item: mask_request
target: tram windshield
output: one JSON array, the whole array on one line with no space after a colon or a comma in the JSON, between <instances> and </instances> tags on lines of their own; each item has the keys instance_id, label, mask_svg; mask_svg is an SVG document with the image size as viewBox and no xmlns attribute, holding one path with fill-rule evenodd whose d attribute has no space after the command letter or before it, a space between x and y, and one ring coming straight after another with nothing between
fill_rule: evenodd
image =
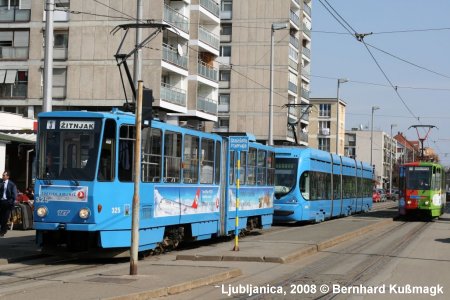
<instances>
[{"instance_id":1,"label":"tram windshield","mask_svg":"<svg viewBox=\"0 0 450 300\"><path fill-rule=\"evenodd\" d=\"M430 167L416 166L411 166L406 169L406 189L415 190L430 190L431 169Z\"/></svg>"},{"instance_id":2,"label":"tram windshield","mask_svg":"<svg viewBox=\"0 0 450 300\"><path fill-rule=\"evenodd\" d=\"M53 119L41 119L39 126L40 137L39 148L38 178L42 179L79 180L92 180L94 179L98 156L101 127L101 120L97 119Z\"/></svg>"},{"instance_id":3,"label":"tram windshield","mask_svg":"<svg viewBox=\"0 0 450 300\"><path fill-rule=\"evenodd\" d=\"M297 180L296 181L297 175L298 159L294 158L276 158L275 162L276 166L275 173L275 197L278 198L287 194L295 187Z\"/></svg>"}]
</instances>

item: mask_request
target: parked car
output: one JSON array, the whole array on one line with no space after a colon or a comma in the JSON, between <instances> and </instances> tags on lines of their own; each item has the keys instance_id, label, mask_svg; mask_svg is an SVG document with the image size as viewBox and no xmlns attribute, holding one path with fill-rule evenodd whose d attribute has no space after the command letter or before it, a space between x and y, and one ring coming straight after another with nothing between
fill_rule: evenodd
<instances>
[{"instance_id":1,"label":"parked car","mask_svg":"<svg viewBox=\"0 0 450 300\"><path fill-rule=\"evenodd\" d=\"M392 193L389 193L388 191L388 199L395 201L399 200L399 195L400 193L398 189L392 189Z\"/></svg>"},{"instance_id":2,"label":"parked car","mask_svg":"<svg viewBox=\"0 0 450 300\"><path fill-rule=\"evenodd\" d=\"M387 195L385 190L383 189L376 189L377 192L380 196L380 200L381 202L385 202L387 199Z\"/></svg>"},{"instance_id":3,"label":"parked car","mask_svg":"<svg viewBox=\"0 0 450 300\"><path fill-rule=\"evenodd\" d=\"M373 202L380 202L381 200L380 194L376 191L378 190L374 190L373 193L373 197L372 195Z\"/></svg>"}]
</instances>

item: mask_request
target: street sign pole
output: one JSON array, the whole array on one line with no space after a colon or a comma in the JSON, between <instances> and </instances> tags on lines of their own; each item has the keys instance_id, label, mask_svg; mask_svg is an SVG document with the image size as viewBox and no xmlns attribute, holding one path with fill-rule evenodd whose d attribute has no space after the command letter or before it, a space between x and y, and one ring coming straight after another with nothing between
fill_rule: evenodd
<instances>
[{"instance_id":1,"label":"street sign pole","mask_svg":"<svg viewBox=\"0 0 450 300\"><path fill-rule=\"evenodd\" d=\"M230 136L229 141L229 147L232 152L237 156L235 160L237 161L236 180L236 186L235 207L236 205L235 212L236 213L235 220L235 244L233 250L235 251L239 251L238 239L239 235L239 217L238 217L240 201L239 202L240 178L240 155L241 151L248 152L249 145L249 140L247 136Z\"/></svg>"}]
</instances>

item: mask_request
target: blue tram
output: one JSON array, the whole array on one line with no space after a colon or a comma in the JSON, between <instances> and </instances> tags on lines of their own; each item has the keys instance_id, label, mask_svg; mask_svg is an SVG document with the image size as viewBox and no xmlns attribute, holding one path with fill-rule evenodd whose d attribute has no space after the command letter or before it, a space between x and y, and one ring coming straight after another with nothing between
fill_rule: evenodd
<instances>
[{"instance_id":1,"label":"blue tram","mask_svg":"<svg viewBox=\"0 0 450 300\"><path fill-rule=\"evenodd\" d=\"M55 247L63 245L70 249L81 250L97 248L128 248L131 243L132 205L134 188L133 175L133 161L135 142L135 119L134 114L116 110L107 113L93 112L49 112L39 114L38 153L37 177L35 184L35 203L34 224L38 244L44 247ZM235 152L228 150L228 137L188 129L153 120L151 126L142 130L139 229L139 251L173 247L183 240L200 240L218 236L234 234L236 216L234 187L236 164ZM270 227L273 218L274 168L274 148L254 142L254 138L250 140L248 153L240 153L245 158L241 166L248 179L240 188L239 230Z\"/></svg>"},{"instance_id":2,"label":"blue tram","mask_svg":"<svg viewBox=\"0 0 450 300\"><path fill-rule=\"evenodd\" d=\"M334 217L347 216L351 214L370 210L372 206L372 181L373 171L369 165L349 158L340 156L316 149L297 147L276 148L275 198L274 203L274 222L290 222L307 221L320 222Z\"/></svg>"}]
</instances>

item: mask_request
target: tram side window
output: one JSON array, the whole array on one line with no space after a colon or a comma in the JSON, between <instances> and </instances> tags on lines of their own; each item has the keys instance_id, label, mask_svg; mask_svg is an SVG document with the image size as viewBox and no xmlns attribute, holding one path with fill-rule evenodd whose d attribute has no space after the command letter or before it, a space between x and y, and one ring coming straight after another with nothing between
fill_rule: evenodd
<instances>
[{"instance_id":1,"label":"tram side window","mask_svg":"<svg viewBox=\"0 0 450 300\"><path fill-rule=\"evenodd\" d=\"M300 190L302 197L306 200L310 200L310 180L309 173L310 172L307 171L303 172L300 178Z\"/></svg>"},{"instance_id":2,"label":"tram side window","mask_svg":"<svg viewBox=\"0 0 450 300\"><path fill-rule=\"evenodd\" d=\"M205 184L213 184L214 166L214 154L215 156L214 147L214 141L209 139L202 139L201 144L201 156L200 183Z\"/></svg>"},{"instance_id":3,"label":"tram side window","mask_svg":"<svg viewBox=\"0 0 450 300\"><path fill-rule=\"evenodd\" d=\"M254 185L256 184L257 156L257 149L253 148L250 148L248 152L247 171L248 178L247 179L247 184L250 185Z\"/></svg>"},{"instance_id":4,"label":"tram side window","mask_svg":"<svg viewBox=\"0 0 450 300\"><path fill-rule=\"evenodd\" d=\"M341 180L340 175L336 174L334 174L333 177L333 191L334 199L340 199L341 197Z\"/></svg>"},{"instance_id":5,"label":"tram side window","mask_svg":"<svg viewBox=\"0 0 450 300\"><path fill-rule=\"evenodd\" d=\"M276 185L275 184L275 153L271 152L268 152L267 159L267 185L272 186Z\"/></svg>"},{"instance_id":6,"label":"tram side window","mask_svg":"<svg viewBox=\"0 0 450 300\"><path fill-rule=\"evenodd\" d=\"M199 155L199 138L195 136L185 135L184 140L184 148L183 171L183 183L198 183Z\"/></svg>"},{"instance_id":7,"label":"tram side window","mask_svg":"<svg viewBox=\"0 0 450 300\"><path fill-rule=\"evenodd\" d=\"M142 182L160 182L161 178L162 139L162 133L160 129L154 128L146 128L143 130L142 153Z\"/></svg>"},{"instance_id":8,"label":"tram side window","mask_svg":"<svg viewBox=\"0 0 450 300\"><path fill-rule=\"evenodd\" d=\"M241 151L240 154L240 168L239 173L240 171L240 178L239 176L240 182L240 184L245 185L246 183L246 177L247 179L246 172L247 160L247 156L245 151ZM237 161L236 163L236 169L237 167Z\"/></svg>"},{"instance_id":9,"label":"tram side window","mask_svg":"<svg viewBox=\"0 0 450 300\"><path fill-rule=\"evenodd\" d=\"M215 145L215 182L216 184L220 184L221 165L221 144L220 142L216 142Z\"/></svg>"},{"instance_id":10,"label":"tram side window","mask_svg":"<svg viewBox=\"0 0 450 300\"><path fill-rule=\"evenodd\" d=\"M115 156L114 156L116 144L115 133L116 135L116 124L114 120L107 119L105 125L105 129L102 144L99 167L97 177L99 181L112 181L115 176Z\"/></svg>"},{"instance_id":11,"label":"tram side window","mask_svg":"<svg viewBox=\"0 0 450 300\"><path fill-rule=\"evenodd\" d=\"M229 168L229 181L230 185L234 185L235 183L235 177L234 173L235 159L236 152L234 151L230 151L230 160L228 168Z\"/></svg>"},{"instance_id":12,"label":"tram side window","mask_svg":"<svg viewBox=\"0 0 450 300\"><path fill-rule=\"evenodd\" d=\"M330 199L331 197L331 174L320 172L309 172L310 182L310 199L313 200L323 200Z\"/></svg>"},{"instance_id":13,"label":"tram side window","mask_svg":"<svg viewBox=\"0 0 450 300\"><path fill-rule=\"evenodd\" d=\"M181 168L181 153L182 137L181 133L166 131L164 137L164 182L171 182L178 183L180 182Z\"/></svg>"},{"instance_id":14,"label":"tram side window","mask_svg":"<svg viewBox=\"0 0 450 300\"><path fill-rule=\"evenodd\" d=\"M118 174L119 180L125 182L129 182L133 180L133 168L135 133L135 127L130 125L125 125L120 127L119 148L119 155L118 159L119 165Z\"/></svg>"},{"instance_id":15,"label":"tram side window","mask_svg":"<svg viewBox=\"0 0 450 300\"><path fill-rule=\"evenodd\" d=\"M266 155L267 157L267 152L263 150L259 150L257 153L257 184L260 185L266 185L266 175L267 167L266 162L267 164Z\"/></svg>"}]
</instances>

